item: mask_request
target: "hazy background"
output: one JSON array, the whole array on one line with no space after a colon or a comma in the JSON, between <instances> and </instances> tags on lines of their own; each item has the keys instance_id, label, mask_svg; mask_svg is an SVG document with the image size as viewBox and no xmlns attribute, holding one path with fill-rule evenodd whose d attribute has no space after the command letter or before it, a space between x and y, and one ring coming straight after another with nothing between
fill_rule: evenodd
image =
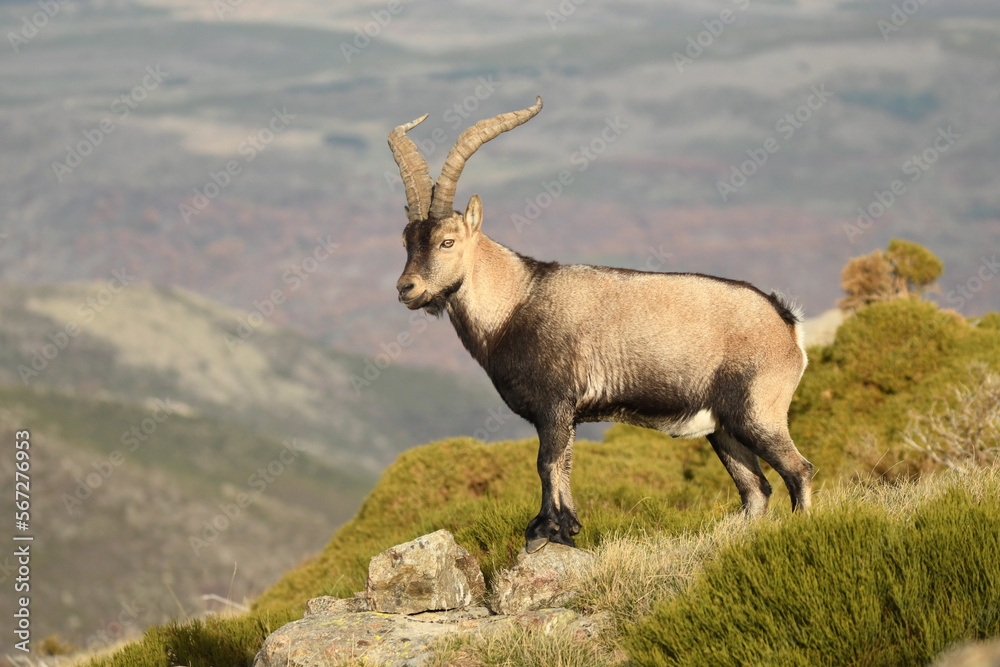
<instances>
[{"instance_id":1,"label":"hazy background","mask_svg":"<svg viewBox=\"0 0 1000 667\"><path fill-rule=\"evenodd\" d=\"M17 429L32 429L35 639L54 632L78 645L102 642L144 625L219 608L206 594L244 603L325 542L399 451L431 439L461 434L488 439L529 435L529 427L509 413L444 321L415 316L396 302L394 286L405 257L400 241L405 197L385 138L393 126L430 113L414 131L435 176L457 134L478 119L529 106L541 94L546 108L527 125L495 139L470 160L459 185L456 209L477 192L484 198L486 234L539 259L718 274L782 290L815 316L834 305L845 260L903 238L924 244L946 262L938 301L970 317L1000 306L995 254L1000 233L1000 5L987 1L870 2L729 0L717 2L335 2L44 0L0 3L0 282L0 417L8 443ZM261 488L256 473L287 451L293 438L301 453ZM254 499L212 539L210 526L243 492ZM0 472L12 480L13 447L4 446ZM573 180L557 194L552 184L565 169ZM859 208L872 212L871 224L856 229ZM11 571L0 568L6 602ZM128 451L132 427L144 437Z\"/></svg>"}]
</instances>

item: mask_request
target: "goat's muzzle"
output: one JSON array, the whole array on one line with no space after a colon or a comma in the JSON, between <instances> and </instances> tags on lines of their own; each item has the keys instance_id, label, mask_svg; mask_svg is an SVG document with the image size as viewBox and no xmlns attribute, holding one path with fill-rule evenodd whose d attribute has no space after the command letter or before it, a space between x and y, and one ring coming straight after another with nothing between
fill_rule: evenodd
<instances>
[{"instance_id":1,"label":"goat's muzzle","mask_svg":"<svg viewBox=\"0 0 1000 667\"><path fill-rule=\"evenodd\" d=\"M421 289L414 283L418 282L407 276L402 276L397 282L398 300L410 309L416 309L420 307L423 300L422 297L425 291Z\"/></svg>"}]
</instances>

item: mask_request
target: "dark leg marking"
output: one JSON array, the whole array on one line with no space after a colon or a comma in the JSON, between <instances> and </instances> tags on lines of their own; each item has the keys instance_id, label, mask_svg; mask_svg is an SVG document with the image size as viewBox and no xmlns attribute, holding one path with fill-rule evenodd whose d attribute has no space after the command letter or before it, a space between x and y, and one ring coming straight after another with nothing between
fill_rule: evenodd
<instances>
[{"instance_id":1,"label":"dark leg marking","mask_svg":"<svg viewBox=\"0 0 1000 667\"><path fill-rule=\"evenodd\" d=\"M799 453L792 440L785 424L769 431L760 426L742 429L737 438L754 453L774 468L782 478L790 494L793 511L803 511L808 513L811 505L811 481L813 476L814 466Z\"/></svg>"},{"instance_id":2,"label":"dark leg marking","mask_svg":"<svg viewBox=\"0 0 1000 667\"><path fill-rule=\"evenodd\" d=\"M562 524L567 519L561 503L563 496L563 477L566 477L565 486L571 503L573 498L568 491L569 485L566 456L566 451L570 445L575 430L571 420L538 425L539 443L537 467L542 487L542 497L540 513L529 522L525 532L526 542L525 550L529 553L534 553L551 541L575 546L571 534L567 534L572 527L573 523ZM575 510L571 509L570 514L575 519Z\"/></svg>"}]
</instances>

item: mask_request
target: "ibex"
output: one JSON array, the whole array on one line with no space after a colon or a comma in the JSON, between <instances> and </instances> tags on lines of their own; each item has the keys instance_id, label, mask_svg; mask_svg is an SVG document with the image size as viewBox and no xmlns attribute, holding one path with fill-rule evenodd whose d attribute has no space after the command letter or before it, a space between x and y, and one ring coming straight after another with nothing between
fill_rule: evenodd
<instances>
[{"instance_id":1,"label":"ibex","mask_svg":"<svg viewBox=\"0 0 1000 667\"><path fill-rule=\"evenodd\" d=\"M581 528L571 491L570 476L576 425L583 422L617 421L661 430L675 437L707 437L738 488L745 512L750 518L765 513L772 489L761 469L758 456L776 469L789 489L793 510L809 511L813 466L796 449L787 427L788 408L807 363L798 312L775 293L765 294L748 283L693 273L653 273L606 267L543 262L520 255L492 240L482 232L483 210L479 196L473 194L464 214L452 209L456 185L467 159L484 143L532 118L542 109L541 97L532 107L478 122L463 132L449 153L436 184L430 178L426 163L406 133L428 116L394 128L388 139L405 187L408 222L402 236L408 259L397 286L399 300L410 309L424 309L437 316L445 310L465 347L482 366L509 408L535 426L540 440L537 463L542 489L541 509L525 528L526 550L534 553L551 541L572 546Z\"/></svg>"}]
</instances>

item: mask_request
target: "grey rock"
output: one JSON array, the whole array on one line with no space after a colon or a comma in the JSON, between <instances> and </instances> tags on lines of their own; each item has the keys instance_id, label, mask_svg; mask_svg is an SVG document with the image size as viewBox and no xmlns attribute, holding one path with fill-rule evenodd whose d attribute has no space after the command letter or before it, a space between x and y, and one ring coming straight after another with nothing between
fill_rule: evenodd
<instances>
[{"instance_id":1,"label":"grey rock","mask_svg":"<svg viewBox=\"0 0 1000 667\"><path fill-rule=\"evenodd\" d=\"M331 596L325 596L311 599L307 602L304 616L309 616L314 614L327 612L338 613L357 613L367 611L371 611L364 593L355 593L352 598L342 599L335 598Z\"/></svg>"},{"instance_id":2,"label":"grey rock","mask_svg":"<svg viewBox=\"0 0 1000 667\"><path fill-rule=\"evenodd\" d=\"M520 553L517 566L500 574L498 585L503 591L498 607L513 611L506 615L495 615L486 607L470 605L486 596L482 574L474 558L456 544L450 532L440 531L385 551L372 559L365 592L348 599L321 597L308 601L304 618L281 627L266 639L255 659L253 667L327 667L344 664L368 664L395 667L422 667L433 659L432 644L440 638L457 634L488 635L514 626L546 634L559 629L582 641L598 634L612 623L609 615L582 616L566 608L550 608L571 597L578 573L585 571L593 557L588 553L552 543L536 554Z\"/></svg>"},{"instance_id":3,"label":"grey rock","mask_svg":"<svg viewBox=\"0 0 1000 667\"><path fill-rule=\"evenodd\" d=\"M485 595L485 582L478 564L466 550L455 543L454 537L445 529L422 536L413 541L392 547L371 559L365 594L369 607L373 611L403 614L412 614L427 611L454 609L471 605Z\"/></svg>"},{"instance_id":4,"label":"grey rock","mask_svg":"<svg viewBox=\"0 0 1000 667\"><path fill-rule=\"evenodd\" d=\"M520 614L527 611L563 606L573 599L577 593L576 586L580 577L590 566L594 558L590 553L560 544L550 543L539 551L529 555L523 548L517 558L517 565L509 570L503 570L497 576L494 583L494 593L490 607L498 614Z\"/></svg>"},{"instance_id":5,"label":"grey rock","mask_svg":"<svg viewBox=\"0 0 1000 667\"><path fill-rule=\"evenodd\" d=\"M473 607L468 609L407 615L370 612L351 613L320 611L282 627L268 637L256 657L253 667L326 667L352 661L395 667L419 667L428 663L432 658L431 644L438 639L453 634L489 633L513 626L523 627L546 634L560 627L567 627L574 633L580 618L575 612L564 609L536 611L513 617L494 616L484 607Z\"/></svg>"}]
</instances>

